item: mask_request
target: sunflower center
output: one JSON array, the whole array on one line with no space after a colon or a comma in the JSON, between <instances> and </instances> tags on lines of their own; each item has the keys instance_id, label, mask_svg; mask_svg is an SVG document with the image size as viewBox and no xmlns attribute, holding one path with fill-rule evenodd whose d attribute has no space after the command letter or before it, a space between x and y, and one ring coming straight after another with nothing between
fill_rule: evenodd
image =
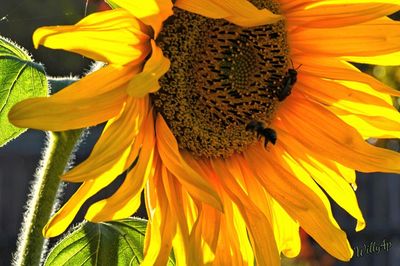
<instances>
[{"instance_id":1,"label":"sunflower center","mask_svg":"<svg viewBox=\"0 0 400 266\"><path fill-rule=\"evenodd\" d=\"M261 121L268 127L273 119L276 108L279 103L278 96L282 88L282 83L288 69L288 47L286 39L286 30L284 22L279 22L275 24L248 28L239 27L224 20L211 19L178 9L174 9L174 16L167 20L162 31L157 39L157 43L162 49L166 57L171 60L171 68L160 81L161 89L151 96L156 111L161 113L177 140L180 148L187 150L198 157L228 157L234 153L244 151L248 145L257 141L255 134L246 130L246 125L252 121ZM266 8L275 13L280 13L278 4L272 1L264 0L255 0L250 1L259 8Z\"/></svg>"}]
</instances>

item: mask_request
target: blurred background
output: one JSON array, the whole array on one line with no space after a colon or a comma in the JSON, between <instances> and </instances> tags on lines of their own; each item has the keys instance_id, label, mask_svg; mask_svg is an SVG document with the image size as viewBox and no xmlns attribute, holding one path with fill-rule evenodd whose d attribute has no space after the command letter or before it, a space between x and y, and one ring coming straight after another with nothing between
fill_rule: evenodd
<instances>
[{"instance_id":1,"label":"blurred background","mask_svg":"<svg viewBox=\"0 0 400 266\"><path fill-rule=\"evenodd\" d=\"M347 263L338 262L322 250L302 231L303 246L300 257L294 260L284 259L284 265L335 266L343 265L362 266L400 266L400 175L379 173L367 174L358 173L358 195L359 203L367 222L367 228L359 233L355 233L355 221L332 201L335 216L342 227L347 233L351 244L355 251L353 259ZM34 30L41 26L49 25L72 24L77 22L87 14L106 8L103 1L65 0L52 1L48 0L24 0L18 1L0 0L0 35L10 39L27 49L35 60L44 64L49 76L78 76L90 68L91 62L82 56L70 53L48 49L41 47L36 51L33 47L31 37ZM11 256L16 247L16 241L33 177L40 160L40 154L46 141L45 133L38 131L28 130L23 136L1 148L0 149L0 266L10 265ZM391 86L398 89L400 78L400 69L396 67L379 67L359 65L362 70L375 76ZM79 149L74 162L78 163L86 158L100 133L102 125L87 130L87 136L81 144ZM400 151L399 141L395 140L376 141L376 145ZM95 201L110 194L124 178L122 177L113 182L112 186L90 200ZM63 199L67 198L77 189L76 185L67 184ZM85 206L78 216L77 222L84 216ZM142 209L137 216L144 217L145 213ZM399 105L396 98L395 103ZM378 252L377 247L381 247Z\"/></svg>"}]
</instances>

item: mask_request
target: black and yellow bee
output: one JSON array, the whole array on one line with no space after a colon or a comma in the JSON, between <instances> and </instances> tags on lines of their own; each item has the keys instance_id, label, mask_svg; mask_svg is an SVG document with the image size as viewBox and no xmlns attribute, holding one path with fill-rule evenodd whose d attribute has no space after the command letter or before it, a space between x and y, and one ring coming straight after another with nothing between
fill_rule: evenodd
<instances>
[{"instance_id":1,"label":"black and yellow bee","mask_svg":"<svg viewBox=\"0 0 400 266\"><path fill-rule=\"evenodd\" d=\"M277 135L275 130L274 129L265 127L264 123L259 121L252 120L247 124L245 129L248 131L256 132L259 140L263 136L265 140L264 143L264 147L267 147L267 145L270 141L274 146L275 144L277 139Z\"/></svg>"}]
</instances>

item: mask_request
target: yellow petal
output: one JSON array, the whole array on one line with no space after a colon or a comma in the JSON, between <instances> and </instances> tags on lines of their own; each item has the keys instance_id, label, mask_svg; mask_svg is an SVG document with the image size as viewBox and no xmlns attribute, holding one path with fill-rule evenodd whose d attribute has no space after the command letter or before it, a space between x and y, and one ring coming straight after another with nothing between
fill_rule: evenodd
<instances>
[{"instance_id":1,"label":"yellow petal","mask_svg":"<svg viewBox=\"0 0 400 266\"><path fill-rule=\"evenodd\" d=\"M238 176L242 174L234 164L234 162L227 160L223 161L220 159L212 159L212 165L221 182L224 189L231 199L237 206L246 223L248 229L256 260L258 265L279 265L280 263L279 253L272 232L272 226L270 222L251 200L249 197L236 181Z\"/></svg>"},{"instance_id":2,"label":"yellow petal","mask_svg":"<svg viewBox=\"0 0 400 266\"><path fill-rule=\"evenodd\" d=\"M44 130L59 131L82 128L99 124L117 115L120 111L127 96L123 87L102 95L82 100L75 100L70 102L60 101L52 97L46 98L32 98L21 102L14 106L9 114L9 118L10 122L19 127L24 127Z\"/></svg>"},{"instance_id":3,"label":"yellow petal","mask_svg":"<svg viewBox=\"0 0 400 266\"><path fill-rule=\"evenodd\" d=\"M191 259L188 252L191 248L188 239L186 228L191 232L198 218L198 210L200 203L194 200L190 195L179 183L176 178L172 178L173 182L164 183L166 190L168 187L167 197L170 199L169 202L174 205L174 210L178 210L178 214L173 216L178 217L177 232L173 240L173 247L176 261L177 265L185 265L189 264L194 261L200 261L199 256L201 254L196 254L196 260ZM220 212L212 207L209 207L218 212ZM168 176L173 177L169 172ZM175 192L175 195L171 195ZM170 189L173 185L174 187Z\"/></svg>"},{"instance_id":4,"label":"yellow petal","mask_svg":"<svg viewBox=\"0 0 400 266\"><path fill-rule=\"evenodd\" d=\"M184 263L184 265L188 265L191 261L188 256L189 240L189 230L188 219L186 218L186 214L184 210L184 206L182 188L181 184L177 180L174 176L172 176L164 165L162 165L161 172L162 177L165 190L168 201L169 210L174 217L176 217L177 223L177 232L173 242L174 250L177 249L177 244L179 247L179 251L177 255L179 263ZM194 260L197 261L198 257Z\"/></svg>"},{"instance_id":5,"label":"yellow petal","mask_svg":"<svg viewBox=\"0 0 400 266\"><path fill-rule=\"evenodd\" d=\"M69 101L77 99L85 99L100 95L127 84L132 77L138 73L141 69L141 65L131 64L125 66L111 65L107 65L95 71L84 77L80 80L61 90L55 94L50 97L56 98L59 100Z\"/></svg>"},{"instance_id":6,"label":"yellow petal","mask_svg":"<svg viewBox=\"0 0 400 266\"><path fill-rule=\"evenodd\" d=\"M278 202L272 199L272 206L274 221L274 232L278 247L280 252L282 252L286 257L293 258L299 255L301 248L301 242L299 232L299 226L298 222L293 219L281 206Z\"/></svg>"},{"instance_id":7,"label":"yellow petal","mask_svg":"<svg viewBox=\"0 0 400 266\"><path fill-rule=\"evenodd\" d=\"M321 158L317 158L310 154L306 154L301 148L303 147L299 146L284 147L295 162L288 162L289 165L295 165L296 168L301 167L314 179L334 201L356 219L357 219L357 225L356 230L359 231L365 228L365 221L358 205L357 199L353 189L347 181L340 176L341 173L334 164ZM285 153L278 147L277 149L281 153ZM284 132L280 132L280 135L285 134ZM287 155L283 155L280 157L287 157Z\"/></svg>"},{"instance_id":8,"label":"yellow petal","mask_svg":"<svg viewBox=\"0 0 400 266\"><path fill-rule=\"evenodd\" d=\"M238 184L246 191L248 196L252 203L262 212L269 223L273 224L272 199L269 194L265 191L263 187L258 181L252 172L246 164L246 160L244 159L242 155L234 154L229 160L228 165L232 172L236 173L235 178Z\"/></svg>"},{"instance_id":9,"label":"yellow petal","mask_svg":"<svg viewBox=\"0 0 400 266\"><path fill-rule=\"evenodd\" d=\"M336 167L337 171L340 172L341 176L352 186L353 190L355 190L357 189L356 180L356 172L352 169L343 165L339 164L338 162L332 161L332 162Z\"/></svg>"},{"instance_id":10,"label":"yellow petal","mask_svg":"<svg viewBox=\"0 0 400 266\"><path fill-rule=\"evenodd\" d=\"M112 2L125 9L129 11L132 15L141 20L146 24L151 26L155 32L155 36L157 36L161 29L163 23L167 18L173 14L172 9L173 5L171 0L145 0L147 1L139 0L112 0Z\"/></svg>"},{"instance_id":11,"label":"yellow petal","mask_svg":"<svg viewBox=\"0 0 400 266\"><path fill-rule=\"evenodd\" d=\"M299 96L295 91L287 101L291 108L281 109L279 115L281 122L278 126L288 132L290 132L292 137L304 145L304 148L312 150L320 156L336 161L345 166L363 172L400 172L400 155L396 152L375 147L365 142L361 135L353 128L349 126L342 121L335 115L320 105L313 102L301 96ZM288 146L292 145L293 141L288 138L284 140L281 136L282 143ZM315 121L311 124L309 121ZM325 126L321 127L322 123Z\"/></svg>"},{"instance_id":12,"label":"yellow petal","mask_svg":"<svg viewBox=\"0 0 400 266\"><path fill-rule=\"evenodd\" d=\"M354 1L318 1L314 3L301 5L294 8L289 8L284 5L284 11L286 8L286 16L288 20L288 24L291 26L298 26L314 28L328 28L348 26L364 22L392 14L398 10L399 10L399 4L395 4L388 1L379 4L375 2L367 1L361 4Z\"/></svg>"},{"instance_id":13,"label":"yellow petal","mask_svg":"<svg viewBox=\"0 0 400 266\"><path fill-rule=\"evenodd\" d=\"M148 61L145 63L144 68L142 72L134 76L130 82L127 88L127 92L130 96L139 98L144 96L149 93L153 93L157 91L160 87L158 80L168 71L170 66L170 62L167 58L163 56L162 50L156 45L154 40L151 40L152 50L152 54Z\"/></svg>"},{"instance_id":14,"label":"yellow petal","mask_svg":"<svg viewBox=\"0 0 400 266\"><path fill-rule=\"evenodd\" d=\"M189 254L189 261L201 257L203 264L212 263L215 259L215 255L220 232L222 224L221 226L222 213L209 205L200 203L198 206L198 214L197 218L193 224L193 228L190 235ZM198 164L200 159L196 159L189 153L185 151L182 155L185 161L198 173L206 180L210 180L213 178L206 173L210 171L203 168L208 166Z\"/></svg>"},{"instance_id":15,"label":"yellow petal","mask_svg":"<svg viewBox=\"0 0 400 266\"><path fill-rule=\"evenodd\" d=\"M201 263L206 264L211 263L215 259L215 255L217 247L218 239L221 223L221 213L215 209L205 204L202 204L198 220L194 226L193 230L191 232L190 240L191 244L189 246L191 249L189 254L189 258L193 258L193 260L200 257L203 259Z\"/></svg>"},{"instance_id":16,"label":"yellow petal","mask_svg":"<svg viewBox=\"0 0 400 266\"><path fill-rule=\"evenodd\" d=\"M225 212L221 219L221 224L216 254L215 255L214 265L255 265L253 250L248 236L246 224L240 212L229 196L225 192L222 196L225 208Z\"/></svg>"},{"instance_id":17,"label":"yellow petal","mask_svg":"<svg viewBox=\"0 0 400 266\"><path fill-rule=\"evenodd\" d=\"M146 57L149 51L149 40L148 31L145 26L128 12L122 9L116 9L108 11L94 13L86 17L75 25L69 26L60 26L42 27L36 30L33 35L33 41L36 48L41 44L49 48L56 49L62 49L78 53L95 60L122 65L132 62L140 62Z\"/></svg>"},{"instance_id":18,"label":"yellow petal","mask_svg":"<svg viewBox=\"0 0 400 266\"><path fill-rule=\"evenodd\" d=\"M358 83L341 81L332 81L304 75L299 78L296 89L311 98L320 103L328 109L337 114L350 114L367 116L371 116L372 120L380 117L389 120L398 125L400 124L400 113L393 107L392 102L388 103L380 98L370 94L370 92L375 93L374 91L368 91L368 85ZM400 130L400 126L396 129ZM359 90L355 90L356 87Z\"/></svg>"},{"instance_id":19,"label":"yellow petal","mask_svg":"<svg viewBox=\"0 0 400 266\"><path fill-rule=\"evenodd\" d=\"M400 93L400 91L394 90L396 89L386 90L382 90L374 88L370 83L350 80L338 80L336 82L345 86L357 92L359 91L373 96L382 100L386 102L386 106L390 106L391 109L395 109L393 107L393 99L391 95L395 96ZM372 77L368 75L368 76L372 78ZM396 92L393 94L391 93ZM389 88L391 87L386 87Z\"/></svg>"},{"instance_id":20,"label":"yellow petal","mask_svg":"<svg viewBox=\"0 0 400 266\"><path fill-rule=\"evenodd\" d=\"M271 195L287 212L292 218L297 220L304 229L309 234L326 250L332 255L341 260L348 261L351 257L353 252L347 240L346 234L338 228L337 224L333 224L334 221L327 206L329 201L322 202L325 197L320 198L315 192L316 190L315 185L313 191L307 186L313 183L304 184L305 179L301 181L295 176L291 174L280 164L271 162L271 158L280 158L269 154L260 146L251 146L245 154L250 167L265 188Z\"/></svg>"},{"instance_id":21,"label":"yellow petal","mask_svg":"<svg viewBox=\"0 0 400 266\"><path fill-rule=\"evenodd\" d=\"M365 139L373 137L374 138L400 138L400 123L389 119L391 117L370 116L366 115L357 115L345 113L341 113L336 110L332 111L337 114L339 118L357 130L363 137Z\"/></svg>"},{"instance_id":22,"label":"yellow petal","mask_svg":"<svg viewBox=\"0 0 400 266\"><path fill-rule=\"evenodd\" d=\"M282 17L266 9L259 10L247 0L177 0L175 4L178 7L187 11L201 15L215 19L225 19L228 21L243 27L251 27L274 23L280 20Z\"/></svg>"},{"instance_id":23,"label":"yellow petal","mask_svg":"<svg viewBox=\"0 0 400 266\"><path fill-rule=\"evenodd\" d=\"M189 229L191 229L192 223L191 217L186 215L186 211L188 210L186 205L187 201L183 198L185 198L186 192L175 176L170 172L168 170L166 166L162 164L161 169L161 174L163 181L164 187L169 204L170 210L177 218L178 226L180 227L181 233L185 234L185 238L189 236Z\"/></svg>"},{"instance_id":24,"label":"yellow petal","mask_svg":"<svg viewBox=\"0 0 400 266\"><path fill-rule=\"evenodd\" d=\"M158 115L156 123L157 139L157 146L161 159L168 169L179 181L192 197L202 202L209 204L217 209L222 210L222 205L217 193L214 190L207 182L184 161L179 151L177 142L175 138L162 117Z\"/></svg>"},{"instance_id":25,"label":"yellow petal","mask_svg":"<svg viewBox=\"0 0 400 266\"><path fill-rule=\"evenodd\" d=\"M101 176L103 177L94 180L90 180L83 183L80 187L61 209L56 212L43 229L43 234L46 238L58 236L66 230L71 223L82 206L86 201L88 199L94 195L102 189L110 184L114 179L107 176Z\"/></svg>"},{"instance_id":26,"label":"yellow petal","mask_svg":"<svg viewBox=\"0 0 400 266\"><path fill-rule=\"evenodd\" d=\"M96 178L101 175L106 173L111 176L118 176L128 168L133 162L133 158L128 161L131 150L131 146L140 129L144 115L148 109L147 103L142 99L138 100L131 98L129 98L121 115L115 119L109 121L102 134L93 149L88 159L62 176L63 180L71 182L81 182L90 179Z\"/></svg>"},{"instance_id":27,"label":"yellow petal","mask_svg":"<svg viewBox=\"0 0 400 266\"><path fill-rule=\"evenodd\" d=\"M245 265L254 265L254 253L248 236L246 223L241 213L245 211L242 205L240 212L237 206L233 202L231 197L224 192L219 181L216 177L216 174L212 168L208 160L203 160L195 159L188 153L183 153L185 159L189 164L192 167L206 179L210 180L213 184L216 187L223 200L224 208L224 212L221 216L221 224L218 239L217 250L215 251L214 264L217 265L239 265L245 263Z\"/></svg>"},{"instance_id":28,"label":"yellow petal","mask_svg":"<svg viewBox=\"0 0 400 266\"><path fill-rule=\"evenodd\" d=\"M330 219L331 224L338 228L339 226L332 214L330 203L328 199L324 193L321 189L312 178L309 172L300 164L296 160L287 150L282 148L282 145L277 145L271 152L271 160L274 160L274 164L278 164L288 171L292 176L294 176L309 188L321 201L324 205L329 219ZM260 149L260 144L257 148Z\"/></svg>"},{"instance_id":29,"label":"yellow petal","mask_svg":"<svg viewBox=\"0 0 400 266\"><path fill-rule=\"evenodd\" d=\"M390 20L389 18L383 17L377 19L359 24L337 28L303 28L290 32L290 41L296 44L295 48L305 53L335 57L346 56L376 56L396 52L400 50L400 22ZM372 36L371 32L375 33Z\"/></svg>"},{"instance_id":30,"label":"yellow petal","mask_svg":"<svg viewBox=\"0 0 400 266\"><path fill-rule=\"evenodd\" d=\"M47 98L34 98L28 99L17 104L12 108L9 114L9 118L10 122L17 126L44 130L59 131L81 128L98 124L117 116L120 112L128 96L125 91L125 85L139 69L137 66L129 66L121 67L109 65L89 75L65 88L59 92Z\"/></svg>"},{"instance_id":31,"label":"yellow petal","mask_svg":"<svg viewBox=\"0 0 400 266\"><path fill-rule=\"evenodd\" d=\"M372 88L367 91L371 94L391 103L390 95L396 96L400 96L400 92L393 89L367 74L363 73L351 64L340 59L313 55L295 55L293 59L295 65L302 65L299 69L299 74L305 73L308 76L315 76L324 79L328 79L348 81L352 81L365 84ZM358 86L354 86L353 89L360 90ZM366 90L366 86L363 86L362 90Z\"/></svg>"},{"instance_id":32,"label":"yellow petal","mask_svg":"<svg viewBox=\"0 0 400 266\"><path fill-rule=\"evenodd\" d=\"M140 134L135 141L141 142L141 148L137 163L128 173L124 181L115 193L110 197L104 200L97 202L90 207L85 217L87 220L95 222L121 219L128 217L135 213L140 206L141 194L148 179L153 177L155 173L155 169L157 165L157 159L153 160L154 154L154 146L155 142L153 122L153 117L151 111L143 125Z\"/></svg>"},{"instance_id":33,"label":"yellow petal","mask_svg":"<svg viewBox=\"0 0 400 266\"><path fill-rule=\"evenodd\" d=\"M169 209L167 199L161 178L155 178L153 183L147 187L152 190L153 198L155 205L151 207L153 212L149 217L148 226L146 232L146 243L144 253L144 259L141 265L147 266L160 265L166 265L169 257L172 245L172 240L176 232L176 217L173 216ZM158 173L155 177L160 177ZM145 195L149 197L149 194Z\"/></svg>"},{"instance_id":34,"label":"yellow petal","mask_svg":"<svg viewBox=\"0 0 400 266\"><path fill-rule=\"evenodd\" d=\"M352 0L351 3L358 4L367 4L372 2L374 3L391 4L396 5L400 5L400 1L398 0L372 0L374 1L368 0ZM313 1L316 2L312 5L310 5L310 7L315 6L336 5L340 5L347 4L350 2L347 0L326 0L322 1Z\"/></svg>"},{"instance_id":35,"label":"yellow petal","mask_svg":"<svg viewBox=\"0 0 400 266\"><path fill-rule=\"evenodd\" d=\"M90 207L84 218L93 222L97 222L122 219L130 216L134 214L140 206L141 200L140 198L145 182L154 175L153 159L153 152L151 149L150 153L141 155L142 157L140 161L131 172L128 173L126 178L120 188L110 197L104 200L97 202Z\"/></svg>"},{"instance_id":36,"label":"yellow petal","mask_svg":"<svg viewBox=\"0 0 400 266\"><path fill-rule=\"evenodd\" d=\"M392 53L387 54L372 56L365 56L361 57L355 56L348 56L342 57L345 59L352 62L356 62L360 63L377 65L388 66L398 66L400 61L400 52L394 52Z\"/></svg>"},{"instance_id":37,"label":"yellow petal","mask_svg":"<svg viewBox=\"0 0 400 266\"><path fill-rule=\"evenodd\" d=\"M294 257L299 254L301 247L301 243L299 233L299 226L297 222L293 220L279 204L268 194L249 168L245 159L238 156L232 156L232 159L239 165L244 177L249 196L261 211L262 210L267 219L272 218L270 221L272 224L276 242L279 252L283 252L284 255L288 257Z\"/></svg>"},{"instance_id":38,"label":"yellow petal","mask_svg":"<svg viewBox=\"0 0 400 266\"><path fill-rule=\"evenodd\" d=\"M301 163L303 166L310 174L313 178L326 192L340 206L356 219L357 219L356 231L359 231L365 228L366 224L363 216L358 204L356 196L352 187L342 178L339 173L321 163L315 158L310 158L310 164L303 162Z\"/></svg>"}]
</instances>

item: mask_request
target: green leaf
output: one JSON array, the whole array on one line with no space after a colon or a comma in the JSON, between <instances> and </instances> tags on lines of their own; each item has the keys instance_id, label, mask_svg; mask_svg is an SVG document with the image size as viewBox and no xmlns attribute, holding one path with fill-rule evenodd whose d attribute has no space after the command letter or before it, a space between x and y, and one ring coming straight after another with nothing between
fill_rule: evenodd
<instances>
[{"instance_id":1,"label":"green leaf","mask_svg":"<svg viewBox=\"0 0 400 266\"><path fill-rule=\"evenodd\" d=\"M122 220L100 223L95 223L85 222L79 225L72 233L68 235L54 247L46 259L45 266L57 266L62 265L66 266L85 265L105 266L122 265L139 265L143 259L143 251L146 228L147 221L139 218L130 218ZM175 265L174 259L170 257L169 265Z\"/></svg>"},{"instance_id":2,"label":"green leaf","mask_svg":"<svg viewBox=\"0 0 400 266\"><path fill-rule=\"evenodd\" d=\"M48 94L47 82L44 69L42 65L35 63L25 51L17 45L6 39L0 36L0 147L4 145L9 141L15 138L25 131L26 129L17 128L10 123L8 119L8 112L14 104L27 98L45 96Z\"/></svg>"}]
</instances>

